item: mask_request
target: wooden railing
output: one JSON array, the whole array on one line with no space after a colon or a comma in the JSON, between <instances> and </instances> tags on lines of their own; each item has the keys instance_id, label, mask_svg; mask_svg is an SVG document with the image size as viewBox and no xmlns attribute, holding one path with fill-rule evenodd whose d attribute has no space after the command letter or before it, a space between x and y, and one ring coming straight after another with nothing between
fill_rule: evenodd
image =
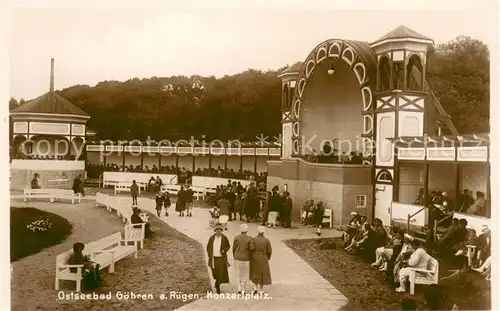
<instances>
[{"instance_id":1,"label":"wooden railing","mask_svg":"<svg viewBox=\"0 0 500 311\"><path fill-rule=\"evenodd\" d=\"M412 214L408 214L407 219L407 232L411 231L410 230L410 225L411 219L415 217L417 215L423 211L427 210L426 209L426 207L424 206L416 212Z\"/></svg>"}]
</instances>

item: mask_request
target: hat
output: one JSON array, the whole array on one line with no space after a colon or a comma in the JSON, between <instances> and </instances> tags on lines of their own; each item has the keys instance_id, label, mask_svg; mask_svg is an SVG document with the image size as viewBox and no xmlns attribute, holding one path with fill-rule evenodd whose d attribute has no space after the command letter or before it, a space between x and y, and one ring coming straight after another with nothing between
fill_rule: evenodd
<instances>
[{"instance_id":1,"label":"hat","mask_svg":"<svg viewBox=\"0 0 500 311\"><path fill-rule=\"evenodd\" d=\"M409 240L412 241L414 240L414 236L413 238L412 236L408 234L404 234L404 237Z\"/></svg>"},{"instance_id":2,"label":"hat","mask_svg":"<svg viewBox=\"0 0 500 311\"><path fill-rule=\"evenodd\" d=\"M257 232L261 234L265 232L265 227L263 226L258 226L257 228Z\"/></svg>"},{"instance_id":3,"label":"hat","mask_svg":"<svg viewBox=\"0 0 500 311\"><path fill-rule=\"evenodd\" d=\"M394 239L393 241L393 245L397 246L395 245L401 245L401 240L397 239Z\"/></svg>"},{"instance_id":4,"label":"hat","mask_svg":"<svg viewBox=\"0 0 500 311\"><path fill-rule=\"evenodd\" d=\"M248 225L244 223L240 225L240 230L243 234L244 233L248 232Z\"/></svg>"},{"instance_id":5,"label":"hat","mask_svg":"<svg viewBox=\"0 0 500 311\"><path fill-rule=\"evenodd\" d=\"M351 216L355 216L359 214L356 212L351 212L350 214Z\"/></svg>"},{"instance_id":6,"label":"hat","mask_svg":"<svg viewBox=\"0 0 500 311\"><path fill-rule=\"evenodd\" d=\"M222 225L218 224L216 224L214 228L214 232L221 231L223 230Z\"/></svg>"},{"instance_id":7,"label":"hat","mask_svg":"<svg viewBox=\"0 0 500 311\"><path fill-rule=\"evenodd\" d=\"M481 231L482 229L482 231L489 230L489 227L486 225L482 225Z\"/></svg>"}]
</instances>

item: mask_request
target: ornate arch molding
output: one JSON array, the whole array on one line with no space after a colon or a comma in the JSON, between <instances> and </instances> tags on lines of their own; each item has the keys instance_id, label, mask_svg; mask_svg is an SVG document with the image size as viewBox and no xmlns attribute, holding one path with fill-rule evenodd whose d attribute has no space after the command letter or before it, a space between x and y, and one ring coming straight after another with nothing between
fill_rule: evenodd
<instances>
[{"instance_id":1,"label":"ornate arch molding","mask_svg":"<svg viewBox=\"0 0 500 311\"><path fill-rule=\"evenodd\" d=\"M366 159L363 163L371 163L370 159L373 155L372 148L365 147L373 144L373 139L374 135L373 126L373 113L374 91L376 86L377 68L377 54L370 48L368 43L356 41L349 41L338 39L330 39L319 44L308 56L302 66L298 79L297 87L295 89L295 100L292 106L292 110L294 122L293 126L292 147L292 155L301 155L300 120L301 105L303 101L303 95L309 78L318 64L326 60L333 59L341 60L347 63L355 75L358 81L362 99L362 105L361 109L364 122L363 121L362 143L361 141L363 155Z\"/></svg>"}]
</instances>

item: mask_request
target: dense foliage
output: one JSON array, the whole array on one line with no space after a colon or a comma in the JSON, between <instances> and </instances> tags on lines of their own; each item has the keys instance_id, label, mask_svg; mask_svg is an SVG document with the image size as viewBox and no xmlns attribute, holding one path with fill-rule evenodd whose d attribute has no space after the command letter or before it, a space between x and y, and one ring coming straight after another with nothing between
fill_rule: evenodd
<instances>
[{"instance_id":1,"label":"dense foliage","mask_svg":"<svg viewBox=\"0 0 500 311\"><path fill-rule=\"evenodd\" d=\"M280 114L281 102L281 83L276 71L263 72L254 70L249 70L242 73L217 79L213 77L191 76L156 77L141 79L136 78L124 82L112 81L99 82L96 86L78 85L63 89L60 94L90 114L92 118L89 122L89 127L97 132L100 139L126 140L137 139L144 140L149 136L154 140L169 139L188 139L193 135L196 139L205 134L206 139L235 139L254 141L256 136L275 136L281 132ZM482 42L466 37L459 37L450 42L439 46L429 55L427 70L427 78L444 108L451 117L460 133L489 132L489 53L487 48ZM17 103L13 98L9 107L15 107Z\"/></svg>"},{"instance_id":2,"label":"dense foliage","mask_svg":"<svg viewBox=\"0 0 500 311\"><path fill-rule=\"evenodd\" d=\"M11 208L10 212L11 218L10 226L11 248L11 261L15 261L25 257L39 252L44 248L60 243L70 235L72 231L72 225L64 218L58 215L40 210L35 208Z\"/></svg>"}]
</instances>

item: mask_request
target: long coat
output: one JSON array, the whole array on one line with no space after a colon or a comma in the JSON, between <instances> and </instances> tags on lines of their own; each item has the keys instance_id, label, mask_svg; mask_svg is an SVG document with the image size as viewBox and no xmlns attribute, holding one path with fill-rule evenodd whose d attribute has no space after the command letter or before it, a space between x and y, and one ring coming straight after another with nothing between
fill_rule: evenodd
<instances>
[{"instance_id":1,"label":"long coat","mask_svg":"<svg viewBox=\"0 0 500 311\"><path fill-rule=\"evenodd\" d=\"M230 246L228 238L225 235L221 234L221 247L220 251L223 259L223 265L217 265L214 260L213 253L213 246L215 237L214 233L209 239L207 245L208 261L208 265L212 271L213 277L218 284L230 283L229 282L228 268L229 264L227 258L227 253L230 249Z\"/></svg>"},{"instance_id":2,"label":"long coat","mask_svg":"<svg viewBox=\"0 0 500 311\"><path fill-rule=\"evenodd\" d=\"M272 248L269 239L261 235L259 235L253 238L254 244L254 249L251 255L250 268L250 279L254 284L269 285L272 283L269 262L272 252Z\"/></svg>"},{"instance_id":3,"label":"long coat","mask_svg":"<svg viewBox=\"0 0 500 311\"><path fill-rule=\"evenodd\" d=\"M176 209L175 207L176 212L183 212L186 208L186 192L183 190L179 190L178 193L178 195L176 203Z\"/></svg>"}]
</instances>

